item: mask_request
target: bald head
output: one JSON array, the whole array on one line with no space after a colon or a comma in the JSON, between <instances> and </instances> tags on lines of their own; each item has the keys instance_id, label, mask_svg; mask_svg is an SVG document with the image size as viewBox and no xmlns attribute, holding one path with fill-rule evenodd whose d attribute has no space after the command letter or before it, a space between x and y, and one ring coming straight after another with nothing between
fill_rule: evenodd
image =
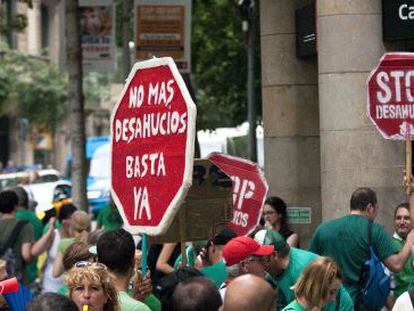
<instances>
[{"instance_id":1,"label":"bald head","mask_svg":"<svg viewBox=\"0 0 414 311\"><path fill-rule=\"evenodd\" d=\"M249 274L248 274L235 278L228 286L225 294L223 311L249 311L254 310L259 311L276 310L275 293L269 283L262 278Z\"/></svg>"},{"instance_id":2,"label":"bald head","mask_svg":"<svg viewBox=\"0 0 414 311\"><path fill-rule=\"evenodd\" d=\"M194 277L179 283L173 293L173 305L175 311L190 311L194 310L207 311L218 311L222 304L222 302L220 294L215 284L210 280L204 277Z\"/></svg>"}]
</instances>

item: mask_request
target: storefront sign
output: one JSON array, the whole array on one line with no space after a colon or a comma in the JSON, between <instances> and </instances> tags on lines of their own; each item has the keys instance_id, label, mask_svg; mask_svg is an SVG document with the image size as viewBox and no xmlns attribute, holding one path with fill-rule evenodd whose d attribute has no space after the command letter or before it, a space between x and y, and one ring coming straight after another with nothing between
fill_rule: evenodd
<instances>
[{"instance_id":1,"label":"storefront sign","mask_svg":"<svg viewBox=\"0 0 414 311\"><path fill-rule=\"evenodd\" d=\"M312 212L310 207L288 207L287 210L287 222L290 224L311 224L312 216Z\"/></svg>"},{"instance_id":2,"label":"storefront sign","mask_svg":"<svg viewBox=\"0 0 414 311\"><path fill-rule=\"evenodd\" d=\"M135 57L138 60L144 60L153 57L161 57L168 56L173 58L180 72L188 74L191 70L190 51L191 41L191 0L135 0L135 46L136 50Z\"/></svg>"},{"instance_id":3,"label":"storefront sign","mask_svg":"<svg viewBox=\"0 0 414 311\"><path fill-rule=\"evenodd\" d=\"M383 40L399 40L414 39L414 0L383 0L382 3L383 29Z\"/></svg>"}]
</instances>

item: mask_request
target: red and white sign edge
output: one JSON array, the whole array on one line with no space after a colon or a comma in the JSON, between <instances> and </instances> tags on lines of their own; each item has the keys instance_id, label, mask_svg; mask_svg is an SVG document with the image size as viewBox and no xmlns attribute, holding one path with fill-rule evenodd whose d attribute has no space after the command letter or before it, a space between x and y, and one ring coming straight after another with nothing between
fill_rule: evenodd
<instances>
[{"instance_id":1,"label":"red and white sign edge","mask_svg":"<svg viewBox=\"0 0 414 311\"><path fill-rule=\"evenodd\" d=\"M260 209L259 214L260 215L263 213L264 203L267 197L268 192L269 188L268 184L263 171L261 167L256 163L246 159L239 157L221 153L219 152L212 152L206 157L210 160L210 157L214 157L216 155L222 156L232 160L235 161L243 162L250 165L255 165L258 171L258 176L259 174L260 179L265 187L265 193L262 200ZM256 224L256 227L253 227L246 235L246 236L252 233L260 223L260 217L259 217ZM234 182L232 180L232 187L233 189L233 184Z\"/></svg>"},{"instance_id":2,"label":"red and white sign edge","mask_svg":"<svg viewBox=\"0 0 414 311\"><path fill-rule=\"evenodd\" d=\"M406 52L391 52L387 53L384 53L383 55L378 62L376 66L370 73L366 81L367 101L367 111L366 109L367 117L369 118L376 128L385 139L398 140L405 140L405 135L398 134L390 136L381 129L372 118L370 112L370 97L369 82L373 77L376 71L377 71L381 64L383 60L388 57L403 58L408 58L406 57L414 58L414 53ZM410 132L412 135L414 134L412 125L411 127L410 125ZM402 127L405 128L405 126Z\"/></svg>"},{"instance_id":3,"label":"red and white sign edge","mask_svg":"<svg viewBox=\"0 0 414 311\"><path fill-rule=\"evenodd\" d=\"M186 196L188 191L192 184L193 167L194 157L194 147L196 124L196 115L197 111L196 106L192 99L183 79L172 57L163 57L161 58L155 58L135 63L126 80L126 82L120 96L111 113L110 128L111 139L114 135L112 126L116 112L122 100L125 95L132 80L138 70L163 66L167 65L179 87L182 95L187 105L188 113L188 121L186 147L185 172L184 172L182 185L177 192L167 209L160 223L157 227L145 226L132 226L128 223L127 218L123 210L122 205L112 186L112 176L111 179L111 194L124 223L124 229L132 234L147 234L153 236L161 235L167 231L173 220L175 215ZM112 174L112 156L111 156L110 167L110 174ZM111 154L113 145L111 140Z\"/></svg>"}]
</instances>

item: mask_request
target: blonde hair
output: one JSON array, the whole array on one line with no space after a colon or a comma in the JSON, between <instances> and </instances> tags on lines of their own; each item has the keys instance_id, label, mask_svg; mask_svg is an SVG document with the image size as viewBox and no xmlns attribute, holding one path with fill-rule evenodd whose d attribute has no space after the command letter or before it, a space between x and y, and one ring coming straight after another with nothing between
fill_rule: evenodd
<instances>
[{"instance_id":1,"label":"blonde hair","mask_svg":"<svg viewBox=\"0 0 414 311\"><path fill-rule=\"evenodd\" d=\"M66 276L65 280L69 290L69 297L72 298L72 295L75 288L80 285L86 280L92 283L101 285L105 294L107 301L104 306L104 311L120 311L120 307L118 301L117 292L114 286L114 280L108 272L106 268L101 264L97 264L91 263L91 265L80 267L74 267L70 269Z\"/></svg>"},{"instance_id":2,"label":"blonde hair","mask_svg":"<svg viewBox=\"0 0 414 311\"><path fill-rule=\"evenodd\" d=\"M77 241L86 242L87 242L89 231L90 233L91 227L91 220L89 215L84 211L77 211L72 214L71 219L71 228L73 232L74 236Z\"/></svg>"},{"instance_id":3,"label":"blonde hair","mask_svg":"<svg viewBox=\"0 0 414 311\"><path fill-rule=\"evenodd\" d=\"M292 288L297 298L302 298L313 307L321 307L324 299L328 296L330 287L335 279L342 280L342 275L336 263L330 257L319 257L308 265L304 270L302 275L297 282Z\"/></svg>"}]
</instances>

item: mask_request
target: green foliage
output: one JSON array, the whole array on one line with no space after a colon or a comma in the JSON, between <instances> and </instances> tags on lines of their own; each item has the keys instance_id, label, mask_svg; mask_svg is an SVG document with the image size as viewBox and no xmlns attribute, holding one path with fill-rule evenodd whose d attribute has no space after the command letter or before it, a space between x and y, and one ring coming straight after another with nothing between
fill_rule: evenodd
<instances>
[{"instance_id":1,"label":"green foliage","mask_svg":"<svg viewBox=\"0 0 414 311\"><path fill-rule=\"evenodd\" d=\"M110 96L110 86L108 76L95 72L91 72L85 75L84 74L83 85L85 105L86 108L93 108L98 106L101 100L109 100Z\"/></svg>"},{"instance_id":2,"label":"green foliage","mask_svg":"<svg viewBox=\"0 0 414 311\"><path fill-rule=\"evenodd\" d=\"M7 24L6 20L6 16L7 6L11 0L8 1L4 1L8 3L5 3L0 5L0 35L4 35L6 36L10 34L10 32L15 31L19 32L24 30L27 26L28 21L27 20L27 16L23 14L12 14L11 17L10 25ZM28 7L32 8L32 1L30 0L26 0L28 1L20 1L27 3Z\"/></svg>"},{"instance_id":3,"label":"green foliage","mask_svg":"<svg viewBox=\"0 0 414 311\"><path fill-rule=\"evenodd\" d=\"M195 84L198 113L197 125L199 129L213 129L217 127L231 127L244 122L247 118L247 98L246 94L247 66L247 60L245 44L245 34L242 30L242 19L237 7L237 1L219 0L194 0L193 4L192 33L192 68ZM260 112L261 101L260 94L260 43L257 31L256 50L256 106Z\"/></svg>"},{"instance_id":4,"label":"green foliage","mask_svg":"<svg viewBox=\"0 0 414 311\"><path fill-rule=\"evenodd\" d=\"M45 60L24 54L14 50L6 50L2 49L2 53L0 57L0 107L3 106L3 113L9 104L13 106L19 117L28 119L31 124L36 126L41 129L54 130L59 122L65 117L66 111L67 83L67 78L58 69L56 65Z\"/></svg>"},{"instance_id":5,"label":"green foliage","mask_svg":"<svg viewBox=\"0 0 414 311\"><path fill-rule=\"evenodd\" d=\"M248 159L249 158L248 151L248 145L249 141L247 135L243 135L245 136L231 137L227 137L226 142L227 148L227 152L228 154Z\"/></svg>"}]
</instances>

